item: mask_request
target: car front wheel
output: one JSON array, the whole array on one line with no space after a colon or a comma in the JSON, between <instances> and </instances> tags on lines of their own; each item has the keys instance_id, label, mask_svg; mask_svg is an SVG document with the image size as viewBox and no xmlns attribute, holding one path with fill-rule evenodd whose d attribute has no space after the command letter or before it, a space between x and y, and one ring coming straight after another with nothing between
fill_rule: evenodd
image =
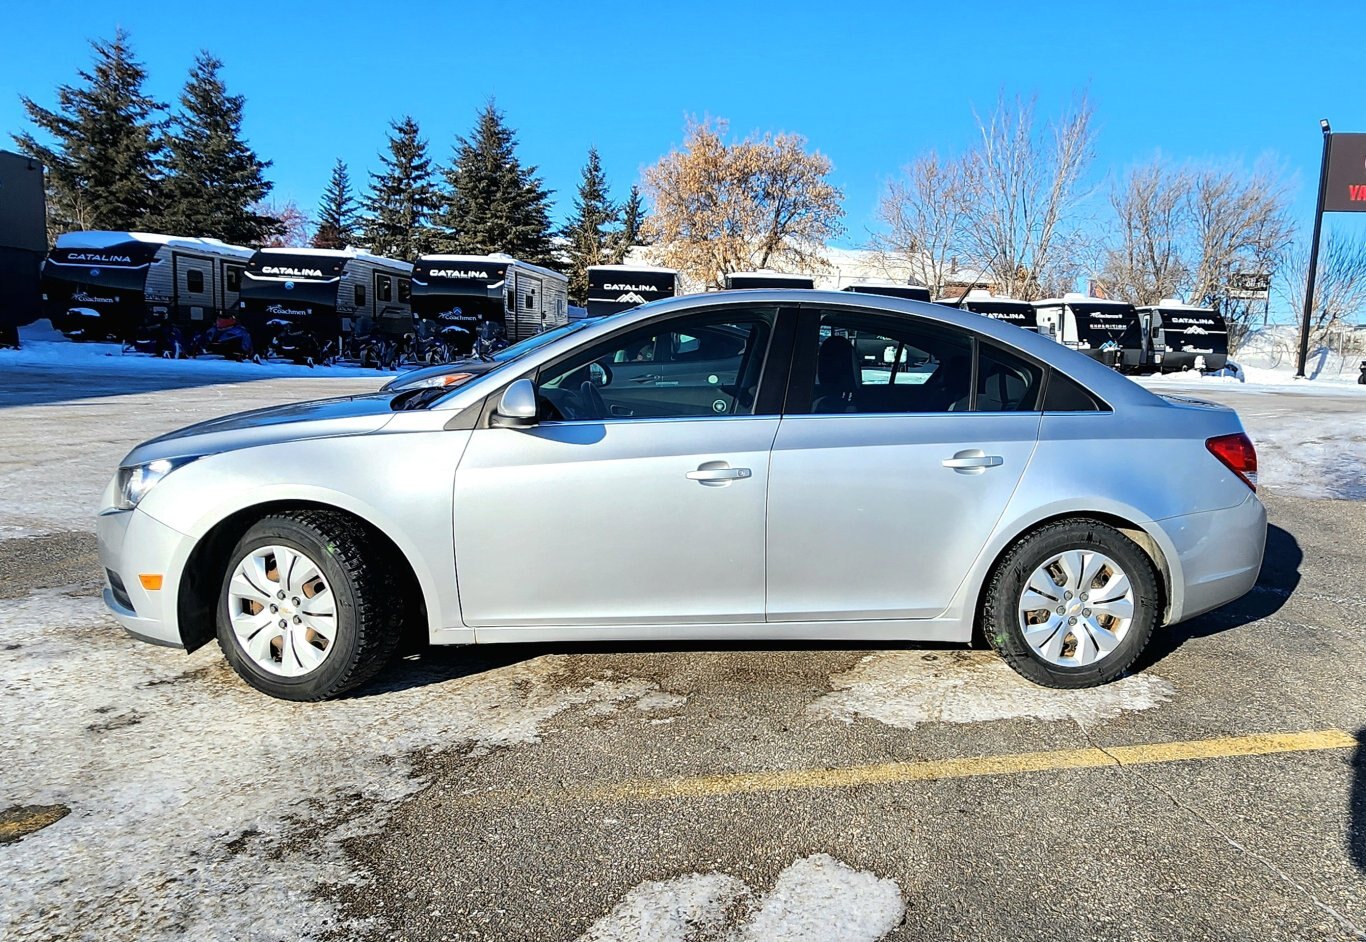
<instances>
[{"instance_id":1,"label":"car front wheel","mask_svg":"<svg viewBox=\"0 0 1366 942\"><path fill-rule=\"evenodd\" d=\"M249 685L276 698L309 701L334 698L368 681L390 658L402 633L401 612L390 567L372 551L363 525L342 513L312 510L266 517L253 525L232 549L218 605L217 638L228 662Z\"/></svg>"},{"instance_id":2,"label":"car front wheel","mask_svg":"<svg viewBox=\"0 0 1366 942\"><path fill-rule=\"evenodd\" d=\"M1157 575L1147 554L1127 536L1106 524L1091 520L1068 520L1044 526L1018 541L1000 561L989 580L983 608L986 639L1015 671L1036 683L1050 687L1075 688L1104 684L1124 674L1145 648L1157 623L1160 602Z\"/></svg>"}]
</instances>

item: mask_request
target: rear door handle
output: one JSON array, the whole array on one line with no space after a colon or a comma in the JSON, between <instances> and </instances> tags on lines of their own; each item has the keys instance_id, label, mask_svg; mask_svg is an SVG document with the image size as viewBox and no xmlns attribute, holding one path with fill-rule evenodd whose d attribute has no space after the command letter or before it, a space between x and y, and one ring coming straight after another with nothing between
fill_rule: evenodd
<instances>
[{"instance_id":1,"label":"rear door handle","mask_svg":"<svg viewBox=\"0 0 1366 942\"><path fill-rule=\"evenodd\" d=\"M700 483L706 486L724 486L735 480L747 479L753 475L750 468L734 468L724 461L710 461L705 462L693 471L686 472L686 478Z\"/></svg>"},{"instance_id":2,"label":"rear door handle","mask_svg":"<svg viewBox=\"0 0 1366 942\"><path fill-rule=\"evenodd\" d=\"M953 457L943 460L942 465L959 473L971 474L984 472L987 468L1003 465L1003 457L995 455L987 455L980 449L971 449L957 452Z\"/></svg>"}]
</instances>

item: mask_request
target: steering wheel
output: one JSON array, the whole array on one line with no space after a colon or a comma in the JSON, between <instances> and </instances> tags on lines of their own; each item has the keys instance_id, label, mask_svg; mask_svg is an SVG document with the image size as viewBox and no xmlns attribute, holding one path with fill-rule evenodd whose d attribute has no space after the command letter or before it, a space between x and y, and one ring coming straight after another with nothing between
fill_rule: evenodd
<instances>
[{"instance_id":1,"label":"steering wheel","mask_svg":"<svg viewBox=\"0 0 1366 942\"><path fill-rule=\"evenodd\" d=\"M579 400L586 412L591 413L582 417L593 420L601 420L607 418L609 414L608 409L596 386L590 381L586 380L579 387Z\"/></svg>"}]
</instances>

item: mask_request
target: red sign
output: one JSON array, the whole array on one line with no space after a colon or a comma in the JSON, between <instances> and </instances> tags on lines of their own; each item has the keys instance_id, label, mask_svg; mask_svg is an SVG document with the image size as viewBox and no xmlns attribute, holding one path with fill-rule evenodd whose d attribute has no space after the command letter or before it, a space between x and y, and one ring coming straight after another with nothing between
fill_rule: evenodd
<instances>
[{"instance_id":1,"label":"red sign","mask_svg":"<svg viewBox=\"0 0 1366 942\"><path fill-rule=\"evenodd\" d=\"M1366 212L1366 133L1333 133L1330 138L1330 147L1324 206L1324 212Z\"/></svg>"}]
</instances>

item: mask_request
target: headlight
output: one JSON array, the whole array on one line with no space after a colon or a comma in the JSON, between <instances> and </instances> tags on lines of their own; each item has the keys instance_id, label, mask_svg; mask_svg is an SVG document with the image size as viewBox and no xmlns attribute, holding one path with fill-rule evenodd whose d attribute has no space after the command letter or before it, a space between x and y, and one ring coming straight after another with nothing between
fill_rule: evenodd
<instances>
[{"instance_id":1,"label":"headlight","mask_svg":"<svg viewBox=\"0 0 1366 942\"><path fill-rule=\"evenodd\" d=\"M453 388L467 382L475 374L465 373L448 373L426 378L421 380L406 383L400 378L389 388L401 391L406 391L415 389L445 387Z\"/></svg>"},{"instance_id":2,"label":"headlight","mask_svg":"<svg viewBox=\"0 0 1366 942\"><path fill-rule=\"evenodd\" d=\"M129 467L120 467L117 472L116 481L116 508L123 510L132 510L150 490L167 475L176 469L197 459L198 455L168 459L159 459L146 463Z\"/></svg>"}]
</instances>

